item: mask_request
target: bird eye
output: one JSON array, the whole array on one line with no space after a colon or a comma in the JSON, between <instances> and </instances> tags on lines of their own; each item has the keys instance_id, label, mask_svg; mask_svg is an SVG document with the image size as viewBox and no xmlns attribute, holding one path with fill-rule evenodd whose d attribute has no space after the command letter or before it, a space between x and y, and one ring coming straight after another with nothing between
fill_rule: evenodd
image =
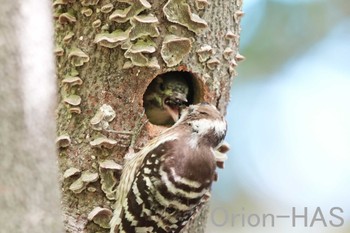
<instances>
[{"instance_id":1,"label":"bird eye","mask_svg":"<svg viewBox=\"0 0 350 233\"><path fill-rule=\"evenodd\" d=\"M203 115L210 115L206 112L204 112L200 111L199 113Z\"/></svg>"},{"instance_id":2,"label":"bird eye","mask_svg":"<svg viewBox=\"0 0 350 233\"><path fill-rule=\"evenodd\" d=\"M164 91L165 89L165 85L162 83L161 82L159 86L161 91Z\"/></svg>"}]
</instances>

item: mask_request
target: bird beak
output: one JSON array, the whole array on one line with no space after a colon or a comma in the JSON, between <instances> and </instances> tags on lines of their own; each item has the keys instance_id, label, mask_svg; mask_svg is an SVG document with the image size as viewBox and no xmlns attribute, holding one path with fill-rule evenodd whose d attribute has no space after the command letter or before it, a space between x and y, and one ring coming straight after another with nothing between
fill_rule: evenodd
<instances>
[{"instance_id":1,"label":"bird beak","mask_svg":"<svg viewBox=\"0 0 350 233\"><path fill-rule=\"evenodd\" d=\"M165 100L165 108L174 121L175 122L179 119L181 110L186 104L188 101L185 95L181 93L175 92L172 96L166 99Z\"/></svg>"}]
</instances>

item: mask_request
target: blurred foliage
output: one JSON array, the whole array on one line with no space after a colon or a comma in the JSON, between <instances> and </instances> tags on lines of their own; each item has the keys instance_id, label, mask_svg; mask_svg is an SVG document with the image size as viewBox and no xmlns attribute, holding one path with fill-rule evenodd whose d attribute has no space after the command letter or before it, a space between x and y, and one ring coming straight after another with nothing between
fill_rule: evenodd
<instances>
[{"instance_id":1,"label":"blurred foliage","mask_svg":"<svg viewBox=\"0 0 350 233\"><path fill-rule=\"evenodd\" d=\"M265 13L253 37L248 46L241 48L243 55L248 59L239 65L238 70L242 82L248 82L252 79L262 78L284 65L289 59L293 58L297 59L299 55L307 50L324 37L335 24L350 15L350 1L346 0L334 0L332 1L314 1L310 3L297 3L291 4L281 3L277 1L266 1ZM245 40L245 28L242 28L242 39ZM246 22L246 26L249 27L249 22ZM246 12L249 18L250 12Z\"/></svg>"},{"instance_id":2,"label":"blurred foliage","mask_svg":"<svg viewBox=\"0 0 350 233\"><path fill-rule=\"evenodd\" d=\"M263 182L260 176L247 179L246 175L235 171L239 167L253 172L258 169L252 161L242 164L238 157L250 157L245 154L239 152L238 147L251 147L253 142L249 137L257 130L251 127L244 128L245 132L237 132L237 120L249 120L250 115L242 116L246 113L245 109L253 108L251 99L261 100L261 92L262 88L259 83L270 85L271 78L276 78L275 74L280 74L282 69L301 58L317 44L321 41L340 23L350 18L350 0L245 0L246 9L242 24L240 53L246 57L246 61L239 63L238 70L239 74L233 85L232 93L239 94L233 96L234 110L228 113L227 119L234 122L229 122L228 140L234 140L236 148L232 148L225 169L219 172L219 181L213 186L213 200L211 204L212 210L219 207L223 207L232 212L239 211L241 207L258 212L269 212L270 210L282 213L286 206L280 205L273 198L269 200L263 199L257 190L247 188L250 184L251 180L255 179L259 182ZM219 232L251 233L294 232L302 233L306 232L325 233L350 233L350 223L346 222L345 226L337 229L313 228L292 229L290 226L286 228L264 229L244 228L238 229L228 225L221 227L215 226L212 221L208 221L208 233ZM262 159L267 159L262 151ZM338 61L329 61L333 64ZM267 131L270 125L266 124ZM276 169L272 166L267 169ZM272 177L277 179L280 177Z\"/></svg>"}]
</instances>

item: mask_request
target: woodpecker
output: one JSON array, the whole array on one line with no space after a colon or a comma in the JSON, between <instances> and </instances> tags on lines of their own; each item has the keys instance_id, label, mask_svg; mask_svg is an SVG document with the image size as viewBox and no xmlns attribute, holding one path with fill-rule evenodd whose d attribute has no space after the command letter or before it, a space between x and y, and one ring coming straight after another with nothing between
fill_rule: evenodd
<instances>
[{"instance_id":1,"label":"woodpecker","mask_svg":"<svg viewBox=\"0 0 350 233\"><path fill-rule=\"evenodd\" d=\"M223 116L213 105L206 103L201 103L196 105L192 105L182 110L180 119L171 127L152 140L142 149L138 152L127 156L119 184L116 191L116 204L111 223L111 233L179 233L207 199L212 183L216 178L217 155L227 151L227 147L220 149L226 134L227 125Z\"/></svg>"},{"instance_id":2,"label":"woodpecker","mask_svg":"<svg viewBox=\"0 0 350 233\"><path fill-rule=\"evenodd\" d=\"M178 119L179 113L184 106L188 103L189 88L188 83L184 77L179 76L179 72L170 72L155 78L147 89L144 95L144 106L146 114L150 122L157 125L171 125L175 123Z\"/></svg>"}]
</instances>

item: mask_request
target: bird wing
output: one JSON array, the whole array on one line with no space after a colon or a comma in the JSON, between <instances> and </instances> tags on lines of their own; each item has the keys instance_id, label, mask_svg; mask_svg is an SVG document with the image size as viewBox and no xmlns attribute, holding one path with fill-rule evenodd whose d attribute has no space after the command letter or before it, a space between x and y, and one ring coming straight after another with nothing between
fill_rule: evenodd
<instances>
[{"instance_id":1,"label":"bird wing","mask_svg":"<svg viewBox=\"0 0 350 233\"><path fill-rule=\"evenodd\" d=\"M124 201L127 201L127 195L130 190L137 173L142 165L143 161L148 153L161 144L167 141L171 141L177 138L175 134L168 134L165 132L160 136L155 138L149 143L140 151L136 153L130 152L124 156L125 160L125 164L124 165L122 174L120 178L120 182L116 190L116 197L115 208L112 219L111 218L110 224L111 228L110 233L118 233L118 226L121 221L121 217L122 209Z\"/></svg>"}]
</instances>

